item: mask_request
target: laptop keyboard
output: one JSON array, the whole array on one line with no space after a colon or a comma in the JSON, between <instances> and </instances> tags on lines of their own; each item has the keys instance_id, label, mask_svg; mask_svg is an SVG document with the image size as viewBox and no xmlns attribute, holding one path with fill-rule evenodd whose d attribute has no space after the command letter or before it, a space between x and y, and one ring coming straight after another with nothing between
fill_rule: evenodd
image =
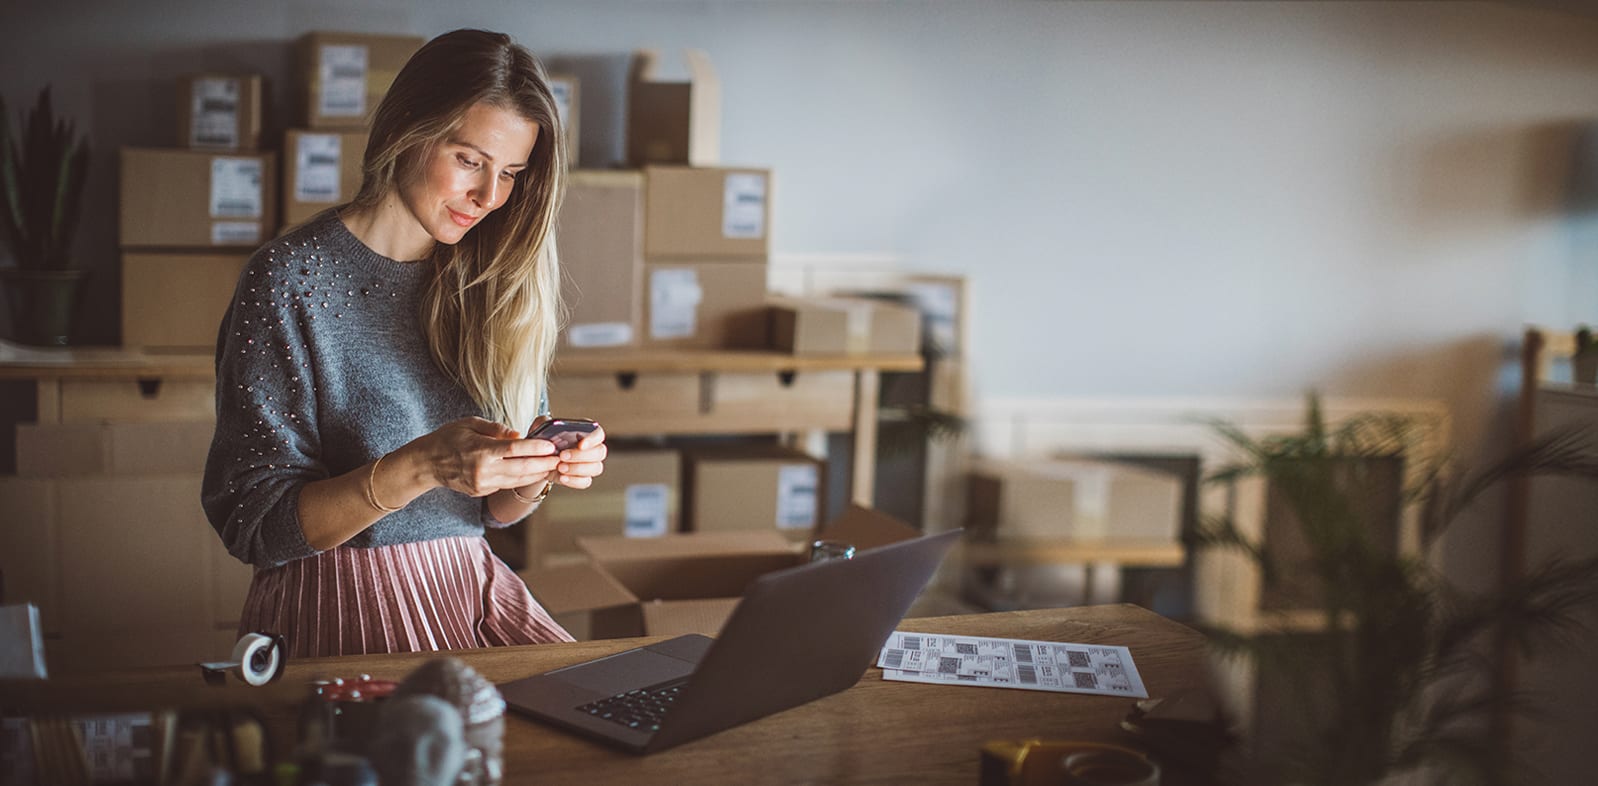
<instances>
[{"instance_id":1,"label":"laptop keyboard","mask_svg":"<svg viewBox=\"0 0 1598 786\"><path fill-rule=\"evenodd\" d=\"M579 706L577 710L627 727L650 732L659 730L661 720L673 705L686 679L656 686L632 690Z\"/></svg>"}]
</instances>

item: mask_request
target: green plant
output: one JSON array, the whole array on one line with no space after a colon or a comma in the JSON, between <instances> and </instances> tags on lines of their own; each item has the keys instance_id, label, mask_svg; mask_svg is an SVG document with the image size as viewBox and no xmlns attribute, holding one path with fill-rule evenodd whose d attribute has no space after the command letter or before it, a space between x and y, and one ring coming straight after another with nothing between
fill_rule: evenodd
<instances>
[{"instance_id":1,"label":"green plant","mask_svg":"<svg viewBox=\"0 0 1598 786\"><path fill-rule=\"evenodd\" d=\"M1209 480L1224 483L1246 476L1263 477L1291 511L1308 547L1303 565L1278 565L1263 545L1241 534L1233 522L1221 516L1204 522L1200 545L1239 549L1260 567L1264 582L1276 582L1289 573L1314 577L1325 626L1312 632L1209 630L1212 642L1224 653L1252 658L1260 668L1290 674L1296 714L1310 720L1286 742L1282 758L1259 764L1273 781L1306 784L1373 784L1401 773L1417 773L1447 783L1506 783L1514 766L1482 722L1494 706L1522 707L1518 698L1492 695L1491 669L1480 650L1487 637L1506 634L1523 655L1579 626L1577 612L1598 601L1598 557L1549 562L1500 592L1474 596L1461 591L1425 561L1424 554L1470 504L1499 482L1514 477L1553 474L1598 479L1598 460L1581 432L1557 432L1474 473L1448 473L1442 458L1412 469L1404 500L1421 506L1421 554L1405 554L1377 539L1362 498L1362 459L1414 455L1423 431L1415 421L1401 416L1368 413L1329 429L1316 397L1310 396L1303 433L1257 438L1226 422L1212 425L1242 456Z\"/></svg>"},{"instance_id":2,"label":"green plant","mask_svg":"<svg viewBox=\"0 0 1598 786\"><path fill-rule=\"evenodd\" d=\"M28 270L63 270L70 267L69 248L76 229L89 160L89 147L70 120L55 116L48 85L41 91L31 112L19 113L19 130L13 136L4 101L0 98L0 235L19 269Z\"/></svg>"},{"instance_id":3,"label":"green plant","mask_svg":"<svg viewBox=\"0 0 1598 786\"><path fill-rule=\"evenodd\" d=\"M1585 325L1580 325L1575 333L1575 350L1577 354L1586 354L1598 348L1595 344L1594 340L1594 336L1590 328Z\"/></svg>"}]
</instances>

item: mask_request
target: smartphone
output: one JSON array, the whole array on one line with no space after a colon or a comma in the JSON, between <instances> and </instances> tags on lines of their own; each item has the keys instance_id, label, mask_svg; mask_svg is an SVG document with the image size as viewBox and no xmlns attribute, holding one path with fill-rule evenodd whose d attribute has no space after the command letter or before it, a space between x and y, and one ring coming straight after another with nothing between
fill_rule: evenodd
<instances>
[{"instance_id":1,"label":"smartphone","mask_svg":"<svg viewBox=\"0 0 1598 786\"><path fill-rule=\"evenodd\" d=\"M574 448L589 434L593 432L599 427L598 423L592 420L573 418L555 418L546 422L528 434L528 438L546 439L555 445L557 452Z\"/></svg>"}]
</instances>

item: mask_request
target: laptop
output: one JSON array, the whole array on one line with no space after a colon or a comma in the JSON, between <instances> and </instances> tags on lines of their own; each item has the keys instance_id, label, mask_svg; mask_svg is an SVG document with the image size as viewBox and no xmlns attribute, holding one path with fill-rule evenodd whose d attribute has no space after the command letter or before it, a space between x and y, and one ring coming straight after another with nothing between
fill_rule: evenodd
<instances>
[{"instance_id":1,"label":"laptop","mask_svg":"<svg viewBox=\"0 0 1598 786\"><path fill-rule=\"evenodd\" d=\"M658 752L847 689L859 680L961 532L957 530L863 550L851 559L826 560L772 572L753 580L716 639L691 634L499 685L510 710L639 754Z\"/></svg>"}]
</instances>

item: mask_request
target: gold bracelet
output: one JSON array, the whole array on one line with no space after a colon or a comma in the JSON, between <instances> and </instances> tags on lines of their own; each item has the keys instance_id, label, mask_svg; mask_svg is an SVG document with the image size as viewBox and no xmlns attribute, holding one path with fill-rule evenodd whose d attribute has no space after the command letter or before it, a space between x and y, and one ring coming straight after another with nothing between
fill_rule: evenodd
<instances>
[{"instance_id":1,"label":"gold bracelet","mask_svg":"<svg viewBox=\"0 0 1598 786\"><path fill-rule=\"evenodd\" d=\"M537 504L544 500L550 492L554 484L553 481L546 481L544 486L537 495L530 499L522 496L517 488L513 487L510 489L514 498L524 504Z\"/></svg>"},{"instance_id":2,"label":"gold bracelet","mask_svg":"<svg viewBox=\"0 0 1598 786\"><path fill-rule=\"evenodd\" d=\"M404 506L394 507L385 506L377 500L375 490L375 473L381 461L387 455L382 455L373 462L365 489L367 501L373 508L384 514L399 511Z\"/></svg>"}]
</instances>

